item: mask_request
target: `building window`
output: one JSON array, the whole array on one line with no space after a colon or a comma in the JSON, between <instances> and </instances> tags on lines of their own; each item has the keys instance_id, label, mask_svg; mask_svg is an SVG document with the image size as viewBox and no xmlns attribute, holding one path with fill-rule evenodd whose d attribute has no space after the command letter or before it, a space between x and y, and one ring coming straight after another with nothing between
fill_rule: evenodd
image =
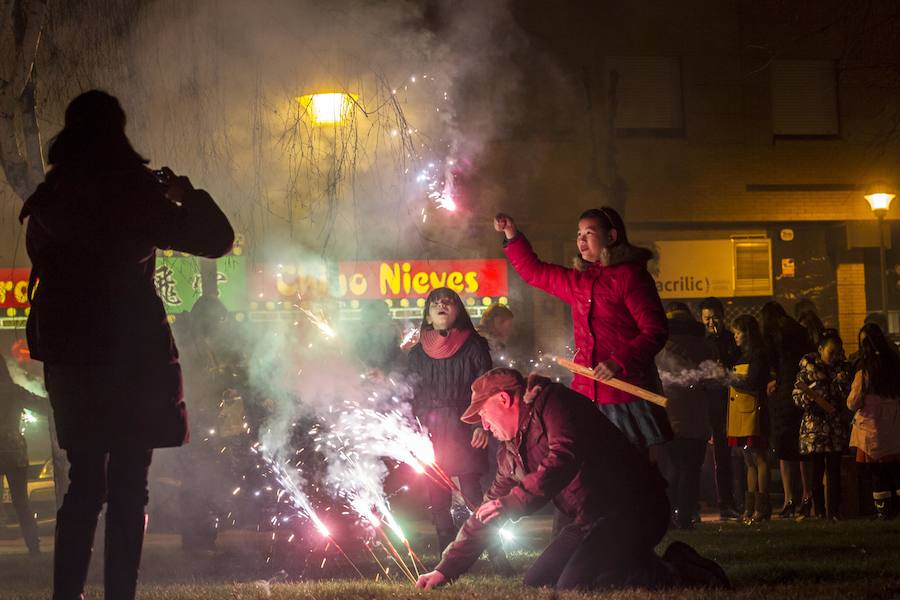
<instances>
[{"instance_id":1,"label":"building window","mask_svg":"<svg viewBox=\"0 0 900 600\"><path fill-rule=\"evenodd\" d=\"M609 57L605 59L607 79L606 84L610 90L615 89L615 126L617 135L628 137L684 137L684 117L680 59L673 57Z\"/></svg>"},{"instance_id":2,"label":"building window","mask_svg":"<svg viewBox=\"0 0 900 600\"><path fill-rule=\"evenodd\" d=\"M773 133L776 138L830 138L840 135L839 126L836 71L834 60L774 60L771 69L771 83L773 126Z\"/></svg>"},{"instance_id":3,"label":"building window","mask_svg":"<svg viewBox=\"0 0 900 600\"><path fill-rule=\"evenodd\" d=\"M773 294L772 275L771 240L767 238L743 239L732 237L734 253L734 282L735 296L767 296Z\"/></svg>"}]
</instances>

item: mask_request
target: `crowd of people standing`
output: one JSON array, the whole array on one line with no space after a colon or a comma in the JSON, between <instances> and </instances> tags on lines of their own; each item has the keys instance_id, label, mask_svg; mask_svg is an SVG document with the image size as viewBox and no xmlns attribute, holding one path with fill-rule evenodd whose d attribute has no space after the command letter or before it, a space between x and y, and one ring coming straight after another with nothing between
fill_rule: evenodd
<instances>
[{"instance_id":1,"label":"crowd of people standing","mask_svg":"<svg viewBox=\"0 0 900 600\"><path fill-rule=\"evenodd\" d=\"M792 317L774 300L763 305L760 318L742 313L726 324L724 304L710 297L699 304L699 322L684 303L674 302L666 306L670 333L665 349L656 358L661 371L697 370L704 361L713 360L726 376L663 383L669 402L668 413L676 434L672 441L660 447L659 455L670 477L674 527L691 528L696 523L700 473L708 440L712 453L720 518L754 523L768 520L774 515L770 500L770 465L778 467L785 502L775 516L799 520L814 517L836 521L841 518L842 497L858 491L842 489L842 461L856 459L871 474L874 505L878 518L889 519L896 508L900 468L900 361L897 351L875 319L865 324L858 336L859 352L848 359L839 331L825 327L808 302L800 304L804 311ZM684 462L684 437L697 440L694 461ZM687 433L686 421L691 420L693 433ZM743 464L733 461L737 453L743 457ZM746 471L745 482L737 471Z\"/></svg>"}]
</instances>

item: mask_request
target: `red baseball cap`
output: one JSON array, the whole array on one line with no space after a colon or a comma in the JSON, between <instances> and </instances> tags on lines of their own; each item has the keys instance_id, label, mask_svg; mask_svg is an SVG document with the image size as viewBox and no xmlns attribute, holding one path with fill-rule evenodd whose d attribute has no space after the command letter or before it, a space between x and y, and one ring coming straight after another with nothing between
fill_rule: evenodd
<instances>
[{"instance_id":1,"label":"red baseball cap","mask_svg":"<svg viewBox=\"0 0 900 600\"><path fill-rule=\"evenodd\" d=\"M525 381L522 375L517 370L503 367L498 367L487 372L478 377L471 385L472 393L472 398L469 406L460 418L466 424L478 424L481 420L479 413L488 399L501 391L525 390Z\"/></svg>"}]
</instances>

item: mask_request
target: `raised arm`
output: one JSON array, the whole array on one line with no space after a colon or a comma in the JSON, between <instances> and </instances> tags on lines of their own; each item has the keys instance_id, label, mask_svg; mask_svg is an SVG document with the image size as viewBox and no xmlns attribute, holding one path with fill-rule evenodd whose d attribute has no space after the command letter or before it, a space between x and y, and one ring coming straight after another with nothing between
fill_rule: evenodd
<instances>
[{"instance_id":1,"label":"raised arm","mask_svg":"<svg viewBox=\"0 0 900 600\"><path fill-rule=\"evenodd\" d=\"M206 191L194 188L187 177L178 177L172 171L166 194L149 186L144 189L139 197L140 209L135 227L143 231L158 248L174 250L209 258L216 258L229 252L234 242L234 232L227 218L212 198Z\"/></svg>"},{"instance_id":2,"label":"raised arm","mask_svg":"<svg viewBox=\"0 0 900 600\"><path fill-rule=\"evenodd\" d=\"M501 213L495 217L494 226L497 231L501 231L505 234L504 251L510 263L522 279L527 283L561 299L565 302L571 304L573 299L574 270L565 267L541 261L537 256L527 238L517 229L511 217Z\"/></svg>"}]
</instances>

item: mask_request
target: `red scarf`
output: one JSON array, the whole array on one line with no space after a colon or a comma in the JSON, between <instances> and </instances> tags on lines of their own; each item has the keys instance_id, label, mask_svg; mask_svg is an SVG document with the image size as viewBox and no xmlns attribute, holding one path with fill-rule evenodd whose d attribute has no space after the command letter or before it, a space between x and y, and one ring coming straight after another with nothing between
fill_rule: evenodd
<instances>
[{"instance_id":1,"label":"red scarf","mask_svg":"<svg viewBox=\"0 0 900 600\"><path fill-rule=\"evenodd\" d=\"M447 335L442 335L439 331L432 329L422 330L420 342L425 353L430 357L434 359L444 359L449 358L455 355L472 334L472 330L451 329Z\"/></svg>"}]
</instances>

